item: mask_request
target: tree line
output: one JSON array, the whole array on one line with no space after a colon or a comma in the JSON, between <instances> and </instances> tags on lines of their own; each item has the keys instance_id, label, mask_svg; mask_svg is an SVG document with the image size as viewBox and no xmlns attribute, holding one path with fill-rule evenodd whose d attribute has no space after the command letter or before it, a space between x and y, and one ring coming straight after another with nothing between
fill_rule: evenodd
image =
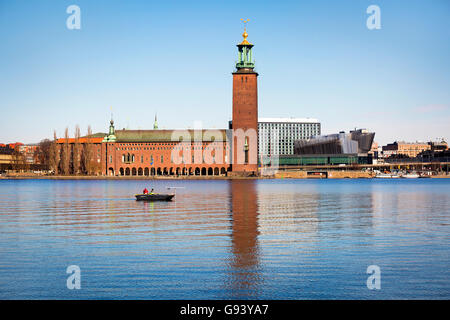
<instances>
[{"instance_id":1,"label":"tree line","mask_svg":"<svg viewBox=\"0 0 450 320\"><path fill-rule=\"evenodd\" d=\"M66 126L63 143L59 143L55 130L53 140L45 139L39 143L38 152L38 158L41 164L43 164L53 175L94 175L101 171L101 165L94 156L95 154L94 145L92 141L92 133L91 126L88 126L87 134L81 142L81 132L78 124L75 128L74 139L74 143L69 143L69 130Z\"/></svg>"}]
</instances>

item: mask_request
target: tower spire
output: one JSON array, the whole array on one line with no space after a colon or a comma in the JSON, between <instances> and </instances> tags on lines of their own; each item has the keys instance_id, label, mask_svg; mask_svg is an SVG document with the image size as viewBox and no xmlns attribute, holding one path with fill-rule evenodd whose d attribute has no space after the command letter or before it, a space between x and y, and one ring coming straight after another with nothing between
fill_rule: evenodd
<instances>
[{"instance_id":1,"label":"tower spire","mask_svg":"<svg viewBox=\"0 0 450 320\"><path fill-rule=\"evenodd\" d=\"M112 136L115 134L114 122L113 117L112 106L110 107L111 113L111 118L110 122L109 135Z\"/></svg>"},{"instance_id":2,"label":"tower spire","mask_svg":"<svg viewBox=\"0 0 450 320\"><path fill-rule=\"evenodd\" d=\"M155 112L155 117L153 129L156 130L158 129L157 119L157 115Z\"/></svg>"},{"instance_id":3,"label":"tower spire","mask_svg":"<svg viewBox=\"0 0 450 320\"><path fill-rule=\"evenodd\" d=\"M109 134L104 137L103 142L113 142L116 140L114 124L112 110L112 106L111 109L111 117L109 129Z\"/></svg>"},{"instance_id":4,"label":"tower spire","mask_svg":"<svg viewBox=\"0 0 450 320\"><path fill-rule=\"evenodd\" d=\"M238 49L238 61L236 64L236 68L238 71L242 69L248 70L249 71L253 70L254 66L254 62L252 59L252 49L253 45L247 40L248 34L246 30L246 24L251 20L249 19L246 20L242 19L241 20L244 24L244 33L242 34L243 38L244 38L242 42L237 45Z\"/></svg>"},{"instance_id":5,"label":"tower spire","mask_svg":"<svg viewBox=\"0 0 450 320\"><path fill-rule=\"evenodd\" d=\"M244 39L240 44L243 45L250 45L252 44L247 41L247 39L248 35L246 31L246 24L251 20L249 19L246 20L242 19L241 20L244 24L244 33L242 35Z\"/></svg>"}]
</instances>

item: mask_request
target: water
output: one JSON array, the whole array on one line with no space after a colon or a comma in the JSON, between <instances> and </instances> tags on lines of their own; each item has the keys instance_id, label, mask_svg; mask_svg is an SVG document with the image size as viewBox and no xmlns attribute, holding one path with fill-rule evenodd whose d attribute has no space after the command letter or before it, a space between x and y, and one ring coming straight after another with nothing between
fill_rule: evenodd
<instances>
[{"instance_id":1,"label":"water","mask_svg":"<svg viewBox=\"0 0 450 320\"><path fill-rule=\"evenodd\" d=\"M345 180L143 181L122 180L103 181L0 180L0 299L450 299L450 293L450 179L368 180ZM167 186L179 186L174 202L143 203L135 201L132 195L145 187L163 191ZM81 290L69 290L66 285L68 265L78 265L81 270ZM378 265L381 271L381 290L369 290L366 286L368 265Z\"/></svg>"}]
</instances>

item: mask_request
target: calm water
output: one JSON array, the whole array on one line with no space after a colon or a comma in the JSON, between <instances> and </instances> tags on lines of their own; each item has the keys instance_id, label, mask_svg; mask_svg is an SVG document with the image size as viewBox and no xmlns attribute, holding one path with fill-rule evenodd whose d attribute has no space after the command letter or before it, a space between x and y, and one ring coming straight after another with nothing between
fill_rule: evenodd
<instances>
[{"instance_id":1,"label":"calm water","mask_svg":"<svg viewBox=\"0 0 450 320\"><path fill-rule=\"evenodd\" d=\"M16 181L0 180L0 299L298 299L450 299L450 179L400 180L270 180L248 181L64 181L30 180ZM136 202L132 195L145 187L163 191L168 186L185 187L177 190L175 201L167 203L150 203ZM381 290L369 290L366 285L368 265L378 265L381 269ZM68 265L78 265L81 270L81 290L69 290L66 286Z\"/></svg>"}]
</instances>

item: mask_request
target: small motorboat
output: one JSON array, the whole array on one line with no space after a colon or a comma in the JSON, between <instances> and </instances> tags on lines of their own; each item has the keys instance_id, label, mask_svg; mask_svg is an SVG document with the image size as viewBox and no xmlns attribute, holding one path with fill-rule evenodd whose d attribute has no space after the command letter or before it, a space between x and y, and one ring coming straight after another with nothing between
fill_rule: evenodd
<instances>
[{"instance_id":1,"label":"small motorboat","mask_svg":"<svg viewBox=\"0 0 450 320\"><path fill-rule=\"evenodd\" d=\"M136 194L135 196L137 201L171 201L175 194Z\"/></svg>"},{"instance_id":2,"label":"small motorboat","mask_svg":"<svg viewBox=\"0 0 450 320\"><path fill-rule=\"evenodd\" d=\"M400 176L396 174L384 173L380 173L376 175L375 178L400 178Z\"/></svg>"},{"instance_id":3,"label":"small motorboat","mask_svg":"<svg viewBox=\"0 0 450 320\"><path fill-rule=\"evenodd\" d=\"M420 176L419 174L415 173L409 173L401 176L403 177L401 178L419 178Z\"/></svg>"}]
</instances>

